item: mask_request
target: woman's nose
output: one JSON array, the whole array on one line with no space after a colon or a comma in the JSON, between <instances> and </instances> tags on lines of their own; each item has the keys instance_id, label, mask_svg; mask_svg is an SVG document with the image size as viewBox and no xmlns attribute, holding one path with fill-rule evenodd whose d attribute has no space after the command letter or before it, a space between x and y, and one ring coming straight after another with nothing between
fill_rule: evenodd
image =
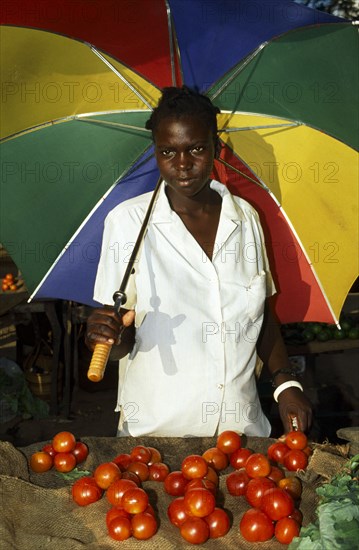
<instances>
[{"instance_id":1,"label":"woman's nose","mask_svg":"<svg viewBox=\"0 0 359 550\"><path fill-rule=\"evenodd\" d=\"M188 169L190 168L192 164L190 156L187 152L182 152L184 153L179 153L177 157L177 165L178 169Z\"/></svg>"}]
</instances>

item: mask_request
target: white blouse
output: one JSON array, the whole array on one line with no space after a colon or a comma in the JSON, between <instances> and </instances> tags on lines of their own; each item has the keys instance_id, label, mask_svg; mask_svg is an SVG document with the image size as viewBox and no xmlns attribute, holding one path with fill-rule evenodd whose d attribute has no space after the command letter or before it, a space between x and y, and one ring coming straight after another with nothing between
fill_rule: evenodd
<instances>
[{"instance_id":1,"label":"white blouse","mask_svg":"<svg viewBox=\"0 0 359 550\"><path fill-rule=\"evenodd\" d=\"M164 190L165 184L161 187L139 258L127 289L127 302L123 307L136 310L136 342L130 355L120 361L117 411L122 410L118 435L183 437L192 436L212 436L226 429L231 429L250 435L269 436L271 426L262 411L257 392L254 370L256 363L256 342L262 325L265 298L275 292L264 244L264 239L257 212L245 201L232 195L225 186L214 180L209 185L222 196L222 206L212 261L207 256L176 213L171 209ZM120 203L106 217L101 256L94 291L94 299L103 304L113 305L113 293L119 287L152 194L148 193Z\"/></svg>"}]
</instances>

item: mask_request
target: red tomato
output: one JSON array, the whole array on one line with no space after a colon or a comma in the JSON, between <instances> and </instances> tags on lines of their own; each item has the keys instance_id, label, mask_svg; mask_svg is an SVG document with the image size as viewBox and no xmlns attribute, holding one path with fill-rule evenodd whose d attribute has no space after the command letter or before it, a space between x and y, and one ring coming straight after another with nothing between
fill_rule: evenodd
<instances>
[{"instance_id":1,"label":"red tomato","mask_svg":"<svg viewBox=\"0 0 359 550\"><path fill-rule=\"evenodd\" d=\"M207 474L208 470L208 465L206 461L202 456L193 454L184 458L182 462L181 469L183 475L186 479L203 478Z\"/></svg>"},{"instance_id":2,"label":"red tomato","mask_svg":"<svg viewBox=\"0 0 359 550\"><path fill-rule=\"evenodd\" d=\"M121 502L123 509L131 514L137 514L145 511L149 503L149 499L146 491L141 488L137 487L132 489L128 489L123 495Z\"/></svg>"},{"instance_id":3,"label":"red tomato","mask_svg":"<svg viewBox=\"0 0 359 550\"><path fill-rule=\"evenodd\" d=\"M206 489L200 488L193 488L185 493L184 498L185 511L188 515L198 517L204 517L212 513L216 505L215 497L212 492Z\"/></svg>"},{"instance_id":4,"label":"red tomato","mask_svg":"<svg viewBox=\"0 0 359 550\"><path fill-rule=\"evenodd\" d=\"M52 457L54 457L56 453L56 452L53 447L52 444L47 444L43 446L42 451L47 453Z\"/></svg>"},{"instance_id":5,"label":"red tomato","mask_svg":"<svg viewBox=\"0 0 359 550\"><path fill-rule=\"evenodd\" d=\"M174 471L169 473L167 477L165 478L164 483L164 488L167 493L172 496L183 496L185 492L185 488L188 483L188 479L185 478L181 471Z\"/></svg>"},{"instance_id":6,"label":"red tomato","mask_svg":"<svg viewBox=\"0 0 359 550\"><path fill-rule=\"evenodd\" d=\"M226 485L229 493L234 496L240 496L245 494L246 488L250 480L248 475L244 468L240 469L230 473L226 479Z\"/></svg>"},{"instance_id":7,"label":"red tomato","mask_svg":"<svg viewBox=\"0 0 359 550\"><path fill-rule=\"evenodd\" d=\"M298 524L294 519L287 517L281 519L276 523L274 532L275 536L280 543L285 544L290 544L293 538L299 536L300 528Z\"/></svg>"},{"instance_id":8,"label":"red tomato","mask_svg":"<svg viewBox=\"0 0 359 550\"><path fill-rule=\"evenodd\" d=\"M137 486L141 486L141 481L137 474L136 474L133 472L127 471L123 471L121 477L121 479L127 479L132 481L136 483Z\"/></svg>"},{"instance_id":9,"label":"red tomato","mask_svg":"<svg viewBox=\"0 0 359 550\"><path fill-rule=\"evenodd\" d=\"M126 470L128 466L129 466L131 462L131 458L130 454L124 453L122 453L115 457L112 461L113 462L118 465L121 470L122 471Z\"/></svg>"},{"instance_id":10,"label":"red tomato","mask_svg":"<svg viewBox=\"0 0 359 550\"><path fill-rule=\"evenodd\" d=\"M195 544L201 544L207 541L210 534L210 530L208 525L206 521L201 518L196 517L187 519L180 527L180 532L182 537L188 542Z\"/></svg>"},{"instance_id":11,"label":"red tomato","mask_svg":"<svg viewBox=\"0 0 359 550\"><path fill-rule=\"evenodd\" d=\"M303 470L307 467L308 463L308 458L306 454L301 450L293 449L288 452L284 458L284 465L287 470L292 471Z\"/></svg>"},{"instance_id":12,"label":"red tomato","mask_svg":"<svg viewBox=\"0 0 359 550\"><path fill-rule=\"evenodd\" d=\"M209 538L218 538L226 535L230 528L230 520L228 515L225 510L220 508L216 507L213 512L204 518L209 527Z\"/></svg>"},{"instance_id":13,"label":"red tomato","mask_svg":"<svg viewBox=\"0 0 359 550\"><path fill-rule=\"evenodd\" d=\"M47 471L51 469L53 465L53 457L48 453L44 451L39 451L32 454L30 458L30 467L33 471L37 473L41 473Z\"/></svg>"},{"instance_id":14,"label":"red tomato","mask_svg":"<svg viewBox=\"0 0 359 550\"><path fill-rule=\"evenodd\" d=\"M154 509L152 505L150 504L148 504L147 508L145 510L146 513L149 513L155 517L156 517L156 514Z\"/></svg>"},{"instance_id":15,"label":"red tomato","mask_svg":"<svg viewBox=\"0 0 359 550\"><path fill-rule=\"evenodd\" d=\"M213 482L217 487L219 483L219 478L217 472L210 466L208 466L208 470L206 475L205 475L203 479Z\"/></svg>"},{"instance_id":16,"label":"red tomato","mask_svg":"<svg viewBox=\"0 0 359 550\"><path fill-rule=\"evenodd\" d=\"M64 473L72 471L76 466L77 462L76 461L76 457L70 452L59 452L54 456L53 460L53 464L56 470Z\"/></svg>"},{"instance_id":17,"label":"red tomato","mask_svg":"<svg viewBox=\"0 0 359 550\"><path fill-rule=\"evenodd\" d=\"M110 523L115 517L124 517L130 520L131 516L131 515L122 508L113 506L109 509L106 514L106 523L108 528Z\"/></svg>"},{"instance_id":18,"label":"red tomato","mask_svg":"<svg viewBox=\"0 0 359 550\"><path fill-rule=\"evenodd\" d=\"M142 462L146 464L150 461L151 457L151 450L146 447L142 445L137 445L132 449L130 455L132 463L133 462Z\"/></svg>"},{"instance_id":19,"label":"red tomato","mask_svg":"<svg viewBox=\"0 0 359 550\"><path fill-rule=\"evenodd\" d=\"M230 454L236 451L241 448L241 438L239 434L231 430L227 430L218 435L216 445L220 450L226 454Z\"/></svg>"},{"instance_id":20,"label":"red tomato","mask_svg":"<svg viewBox=\"0 0 359 550\"><path fill-rule=\"evenodd\" d=\"M301 525L303 520L303 515L301 511L299 509L295 508L293 512L287 517L289 517L295 520L298 524L299 525Z\"/></svg>"},{"instance_id":21,"label":"red tomato","mask_svg":"<svg viewBox=\"0 0 359 550\"><path fill-rule=\"evenodd\" d=\"M272 480L273 481L277 484L279 481L285 477L285 473L279 467L273 466L272 465L270 473L267 476L267 478Z\"/></svg>"},{"instance_id":22,"label":"red tomato","mask_svg":"<svg viewBox=\"0 0 359 550\"><path fill-rule=\"evenodd\" d=\"M153 515L149 513L143 512L134 515L131 520L132 533L135 538L141 540L146 540L153 536L156 532L158 527L156 519Z\"/></svg>"},{"instance_id":23,"label":"red tomato","mask_svg":"<svg viewBox=\"0 0 359 550\"><path fill-rule=\"evenodd\" d=\"M137 486L135 482L131 480L123 479L117 479L110 485L106 492L106 496L108 501L114 506L122 507L122 498L125 491L130 489L137 488Z\"/></svg>"},{"instance_id":24,"label":"red tomato","mask_svg":"<svg viewBox=\"0 0 359 550\"><path fill-rule=\"evenodd\" d=\"M122 541L127 539L132 536L132 531L131 520L128 518L120 516L115 516L112 520L108 526L108 530L109 536L113 539L118 541Z\"/></svg>"},{"instance_id":25,"label":"red tomato","mask_svg":"<svg viewBox=\"0 0 359 550\"><path fill-rule=\"evenodd\" d=\"M294 501L300 499L302 492L302 484L300 479L296 477L292 476L294 477L286 477L278 481L278 487L288 492L291 497L292 497Z\"/></svg>"},{"instance_id":26,"label":"red tomato","mask_svg":"<svg viewBox=\"0 0 359 550\"><path fill-rule=\"evenodd\" d=\"M152 464L149 466L149 478L147 479L154 481L164 481L167 476L170 472L170 471L169 467L165 464L161 462L157 462Z\"/></svg>"},{"instance_id":27,"label":"red tomato","mask_svg":"<svg viewBox=\"0 0 359 550\"><path fill-rule=\"evenodd\" d=\"M194 488L202 488L206 489L210 491L215 495L216 495L217 491L217 485L213 482L204 478L202 479L196 479L190 480L186 486L185 491L185 493L190 490Z\"/></svg>"},{"instance_id":28,"label":"red tomato","mask_svg":"<svg viewBox=\"0 0 359 550\"><path fill-rule=\"evenodd\" d=\"M239 528L242 535L248 542L262 542L272 539L274 532L274 527L273 523L263 511L253 508L251 508L243 514Z\"/></svg>"},{"instance_id":29,"label":"red tomato","mask_svg":"<svg viewBox=\"0 0 359 550\"><path fill-rule=\"evenodd\" d=\"M82 477L76 481L72 486L72 497L74 501L80 506L84 506L88 505L97 501L102 497L103 491L96 483L93 477Z\"/></svg>"},{"instance_id":30,"label":"red tomato","mask_svg":"<svg viewBox=\"0 0 359 550\"><path fill-rule=\"evenodd\" d=\"M142 462L141 462L135 461L137 462L131 462L131 464L127 467L127 471L135 473L139 478L142 482L148 480L149 476L149 469L148 465Z\"/></svg>"},{"instance_id":31,"label":"red tomato","mask_svg":"<svg viewBox=\"0 0 359 550\"><path fill-rule=\"evenodd\" d=\"M70 432L66 431L58 432L54 437L52 441L52 445L54 449L57 453L68 453L74 450L76 443L76 439L74 435Z\"/></svg>"},{"instance_id":32,"label":"red tomato","mask_svg":"<svg viewBox=\"0 0 359 550\"><path fill-rule=\"evenodd\" d=\"M269 446L267 450L267 455L270 460L283 464L285 455L287 454L290 449L289 448L284 442L276 442Z\"/></svg>"},{"instance_id":33,"label":"red tomato","mask_svg":"<svg viewBox=\"0 0 359 550\"><path fill-rule=\"evenodd\" d=\"M85 461L88 455L89 451L88 447L85 443L78 441L77 440L75 447L72 452L75 455L77 464L81 463Z\"/></svg>"},{"instance_id":34,"label":"red tomato","mask_svg":"<svg viewBox=\"0 0 359 550\"><path fill-rule=\"evenodd\" d=\"M306 448L307 446L307 437L303 432L299 431L294 431L294 430L286 434L285 441L286 445L291 449L297 449L302 450Z\"/></svg>"},{"instance_id":35,"label":"red tomato","mask_svg":"<svg viewBox=\"0 0 359 550\"><path fill-rule=\"evenodd\" d=\"M158 462L162 462L162 456L159 450L153 447L148 447L148 448L151 452L151 457L149 463L148 461L148 465L150 465Z\"/></svg>"},{"instance_id":36,"label":"red tomato","mask_svg":"<svg viewBox=\"0 0 359 550\"><path fill-rule=\"evenodd\" d=\"M115 463L111 462L107 462L99 465L95 470L93 476L95 480L99 487L106 490L115 480L121 478L121 471L119 467Z\"/></svg>"},{"instance_id":37,"label":"red tomato","mask_svg":"<svg viewBox=\"0 0 359 550\"><path fill-rule=\"evenodd\" d=\"M229 460L227 455L217 447L213 447L206 450L202 455L208 465L212 466L216 471L220 471L225 469L228 466Z\"/></svg>"},{"instance_id":38,"label":"red tomato","mask_svg":"<svg viewBox=\"0 0 359 550\"><path fill-rule=\"evenodd\" d=\"M290 495L285 491L279 488L271 488L265 492L262 498L261 506L261 510L265 512L272 521L277 521L282 518L290 515L294 510L294 502Z\"/></svg>"},{"instance_id":39,"label":"red tomato","mask_svg":"<svg viewBox=\"0 0 359 550\"><path fill-rule=\"evenodd\" d=\"M229 456L231 466L236 469L240 469L244 467L246 462L248 458L252 453L251 449L245 448L241 448L236 451L235 451Z\"/></svg>"},{"instance_id":40,"label":"red tomato","mask_svg":"<svg viewBox=\"0 0 359 550\"><path fill-rule=\"evenodd\" d=\"M256 508L260 508L263 496L265 492L269 489L276 487L276 484L271 480L267 478L252 478L249 482L245 490L245 497L247 501L252 507Z\"/></svg>"},{"instance_id":41,"label":"red tomato","mask_svg":"<svg viewBox=\"0 0 359 550\"><path fill-rule=\"evenodd\" d=\"M268 459L264 454L260 453L252 453L248 458L245 465L245 469L249 477L254 478L261 477L265 477L269 474L271 470L271 466Z\"/></svg>"},{"instance_id":42,"label":"red tomato","mask_svg":"<svg viewBox=\"0 0 359 550\"><path fill-rule=\"evenodd\" d=\"M167 512L168 517L171 523L177 527L179 527L183 524L185 520L189 518L189 517L185 510L184 497L179 497L171 501L168 507Z\"/></svg>"}]
</instances>

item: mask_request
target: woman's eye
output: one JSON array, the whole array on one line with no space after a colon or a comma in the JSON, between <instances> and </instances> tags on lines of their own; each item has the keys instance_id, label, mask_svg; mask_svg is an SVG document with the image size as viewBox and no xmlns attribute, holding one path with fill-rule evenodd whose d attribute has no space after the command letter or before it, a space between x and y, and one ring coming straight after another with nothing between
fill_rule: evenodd
<instances>
[{"instance_id":1,"label":"woman's eye","mask_svg":"<svg viewBox=\"0 0 359 550\"><path fill-rule=\"evenodd\" d=\"M165 157L168 157L174 154L174 152L169 150L163 150L162 152L161 150L161 155Z\"/></svg>"},{"instance_id":2,"label":"woman's eye","mask_svg":"<svg viewBox=\"0 0 359 550\"><path fill-rule=\"evenodd\" d=\"M198 147L194 147L192 150L192 152L197 153L199 153L203 151L204 149L204 147L202 146L196 146Z\"/></svg>"}]
</instances>

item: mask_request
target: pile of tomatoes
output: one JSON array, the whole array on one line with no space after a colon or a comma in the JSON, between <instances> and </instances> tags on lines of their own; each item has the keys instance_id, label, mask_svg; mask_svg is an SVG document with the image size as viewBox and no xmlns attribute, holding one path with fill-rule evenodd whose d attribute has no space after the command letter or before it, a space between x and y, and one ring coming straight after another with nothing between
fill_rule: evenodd
<instances>
[{"instance_id":1,"label":"pile of tomatoes","mask_svg":"<svg viewBox=\"0 0 359 550\"><path fill-rule=\"evenodd\" d=\"M302 492L302 485L300 479L294 475L286 476L286 470L292 472L306 469L310 452L305 434L299 431L292 431L282 439L272 444L267 450L267 454L255 453L245 448L239 448L230 455L229 461L235 471L229 474L226 480L228 492L234 496L243 496L251 507L242 517L239 528L242 535L248 542L263 542L269 540L274 536L283 544L289 544L295 536L299 535L302 516L298 506Z\"/></svg>"},{"instance_id":2,"label":"pile of tomatoes","mask_svg":"<svg viewBox=\"0 0 359 550\"><path fill-rule=\"evenodd\" d=\"M10 291L16 291L18 288L18 286L15 279L13 274L8 272L2 280L2 290L3 292Z\"/></svg>"},{"instance_id":3,"label":"pile of tomatoes","mask_svg":"<svg viewBox=\"0 0 359 550\"><path fill-rule=\"evenodd\" d=\"M84 462L88 455L88 448L86 444L80 441L69 431L63 431L56 434L50 443L43 446L42 450L32 454L29 461L30 468L35 472L39 473L47 471L54 467L58 472L66 473L71 471L80 463Z\"/></svg>"}]
</instances>

